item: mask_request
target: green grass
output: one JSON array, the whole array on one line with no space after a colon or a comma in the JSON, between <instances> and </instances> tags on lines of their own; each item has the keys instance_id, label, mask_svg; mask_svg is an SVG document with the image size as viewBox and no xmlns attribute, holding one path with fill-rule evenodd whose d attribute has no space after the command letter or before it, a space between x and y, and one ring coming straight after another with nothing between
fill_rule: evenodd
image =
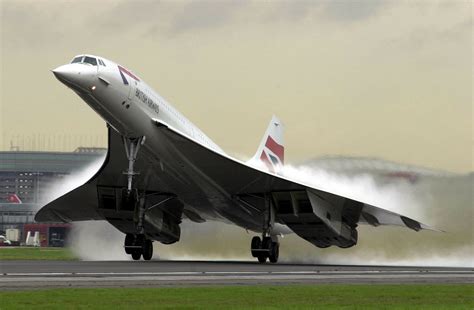
<instances>
[{"instance_id":1,"label":"green grass","mask_svg":"<svg viewBox=\"0 0 474 310\"><path fill-rule=\"evenodd\" d=\"M76 259L72 254L69 249L65 248L43 248L21 247L0 247L0 261L5 260L74 260Z\"/></svg>"},{"instance_id":2,"label":"green grass","mask_svg":"<svg viewBox=\"0 0 474 310\"><path fill-rule=\"evenodd\" d=\"M260 309L279 308L310 308L333 309L337 308L352 309L474 309L474 285L428 285L311 285L263 286L242 286L155 288L136 288L56 289L0 292L0 309L30 308L59 309L130 309L180 308L192 309L199 308L230 309L243 309L256 308Z\"/></svg>"}]
</instances>

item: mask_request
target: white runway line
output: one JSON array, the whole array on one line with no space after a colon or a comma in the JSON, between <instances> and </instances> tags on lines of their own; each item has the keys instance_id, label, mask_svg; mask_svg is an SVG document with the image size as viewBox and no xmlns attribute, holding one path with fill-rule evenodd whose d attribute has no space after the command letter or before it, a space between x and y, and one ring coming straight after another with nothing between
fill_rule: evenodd
<instances>
[{"instance_id":1,"label":"white runway line","mask_svg":"<svg viewBox=\"0 0 474 310\"><path fill-rule=\"evenodd\" d=\"M328 276L332 277L341 276L348 276L352 277L356 276L369 277L390 276L388 277L413 276L419 277L424 276L437 277L442 276L461 277L472 276L474 279L474 272L462 270L458 271L446 271L442 270L430 271L405 270L397 271L375 271L371 270L365 271L351 271L346 271L206 271L182 272L178 271L166 272L71 272L47 272L25 273L5 273L0 276L0 281L8 278L17 279L24 277L29 279L36 278L52 278L56 279L65 277L72 278L98 277L105 278L117 279L121 277L131 277L138 278L153 277L156 279L172 276L179 278L192 277L209 278L213 276L224 278L249 276L260 277L273 277L284 276L288 277L293 276L315 277Z\"/></svg>"},{"instance_id":2,"label":"white runway line","mask_svg":"<svg viewBox=\"0 0 474 310\"><path fill-rule=\"evenodd\" d=\"M440 272L392 273L388 274L380 273L363 273L317 272L310 273L290 272L281 273L255 272L244 272L229 274L218 272L205 273L201 272L162 272L158 273L128 274L124 273L81 273L77 274L65 273L48 273L38 274L18 273L14 275L0 276L0 289L10 290L51 288L60 287L145 287L195 285L248 285L265 284L269 285L276 284L327 284L332 283L344 284L419 283L455 283L474 284L474 274L469 272L454 273Z\"/></svg>"},{"instance_id":3,"label":"white runway line","mask_svg":"<svg viewBox=\"0 0 474 310\"><path fill-rule=\"evenodd\" d=\"M64 272L12 273L6 273L0 274L0 277L11 276L41 277L48 276L52 277L75 276L169 276L187 276L200 275L204 276L219 275L345 275L374 275L381 274L385 275L408 274L450 274L455 275L457 274L466 275L470 274L474 276L474 272L465 270L455 271L433 270L429 271L425 270L417 270L385 271L381 270L373 271L353 271L347 270L349 271L213 271L191 272L122 272L70 272L64 273Z\"/></svg>"},{"instance_id":4,"label":"white runway line","mask_svg":"<svg viewBox=\"0 0 474 310\"><path fill-rule=\"evenodd\" d=\"M338 284L427 283L455 283L470 284L474 283L474 270L470 268L459 269L455 268L438 269L434 268L358 266L280 265L260 265L240 263L178 262L170 262L150 264L133 264L117 262L43 262L4 262L0 274L0 289L7 290L35 289L65 287L147 287L170 286L219 285L302 284L323 284L327 283Z\"/></svg>"},{"instance_id":5,"label":"white runway line","mask_svg":"<svg viewBox=\"0 0 474 310\"><path fill-rule=\"evenodd\" d=\"M340 280L345 279L349 280L362 279L386 279L387 275L365 275L361 274L351 275L280 275L268 274L266 275L231 275L226 277L209 275L198 275L176 276L171 275L163 276L140 276L94 277L90 276L78 277L71 277L69 276L54 278L54 282L105 282L109 281L113 282L150 281L160 282L179 281L216 281L224 280L229 281L240 280L302 280L327 280L336 279ZM418 274L415 276L407 274L395 274L390 276L391 279L412 279L441 278L462 278L466 277L465 275L439 274L434 275L430 274ZM9 277L0 279L0 283L5 284L9 283L30 282L45 282L53 280L48 277Z\"/></svg>"}]
</instances>

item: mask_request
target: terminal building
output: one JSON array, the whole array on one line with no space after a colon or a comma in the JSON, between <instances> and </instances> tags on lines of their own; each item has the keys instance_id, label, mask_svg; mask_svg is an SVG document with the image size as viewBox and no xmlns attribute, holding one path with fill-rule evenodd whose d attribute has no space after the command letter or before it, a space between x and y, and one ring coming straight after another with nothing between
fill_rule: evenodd
<instances>
[{"instance_id":1,"label":"terminal building","mask_svg":"<svg viewBox=\"0 0 474 310\"><path fill-rule=\"evenodd\" d=\"M44 246L59 246L63 245L69 226L64 224L43 224L35 223L34 218L35 214L47 199L52 188L71 173L80 171L92 163L102 159L106 153L106 148L79 148L72 152L49 152L27 151L10 151L0 152L0 235L6 236L7 231L13 231L18 238L14 241L20 244L25 243L29 231L32 236L36 231L39 235L39 245Z\"/></svg>"}]
</instances>

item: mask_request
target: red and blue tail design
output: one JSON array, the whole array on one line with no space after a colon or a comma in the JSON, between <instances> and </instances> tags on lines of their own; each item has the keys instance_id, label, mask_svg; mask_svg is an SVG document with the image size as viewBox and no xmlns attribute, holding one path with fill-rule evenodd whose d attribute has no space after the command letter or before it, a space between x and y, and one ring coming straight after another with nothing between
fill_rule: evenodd
<instances>
[{"instance_id":1,"label":"red and blue tail design","mask_svg":"<svg viewBox=\"0 0 474 310\"><path fill-rule=\"evenodd\" d=\"M284 129L283 125L277 117L273 116L257 151L255 155L253 160L258 159L270 172L275 173L284 165L284 152L283 133Z\"/></svg>"}]
</instances>

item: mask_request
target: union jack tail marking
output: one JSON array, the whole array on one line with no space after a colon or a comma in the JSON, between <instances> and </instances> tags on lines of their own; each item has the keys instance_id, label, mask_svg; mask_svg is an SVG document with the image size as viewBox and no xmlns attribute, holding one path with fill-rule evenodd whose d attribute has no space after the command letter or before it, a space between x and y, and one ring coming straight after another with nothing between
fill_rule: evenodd
<instances>
[{"instance_id":1,"label":"union jack tail marking","mask_svg":"<svg viewBox=\"0 0 474 310\"><path fill-rule=\"evenodd\" d=\"M254 157L256 159L263 163L270 172L275 173L284 165L284 156L283 133L284 129L282 124L279 119L273 116L263 138L259 147Z\"/></svg>"}]
</instances>

